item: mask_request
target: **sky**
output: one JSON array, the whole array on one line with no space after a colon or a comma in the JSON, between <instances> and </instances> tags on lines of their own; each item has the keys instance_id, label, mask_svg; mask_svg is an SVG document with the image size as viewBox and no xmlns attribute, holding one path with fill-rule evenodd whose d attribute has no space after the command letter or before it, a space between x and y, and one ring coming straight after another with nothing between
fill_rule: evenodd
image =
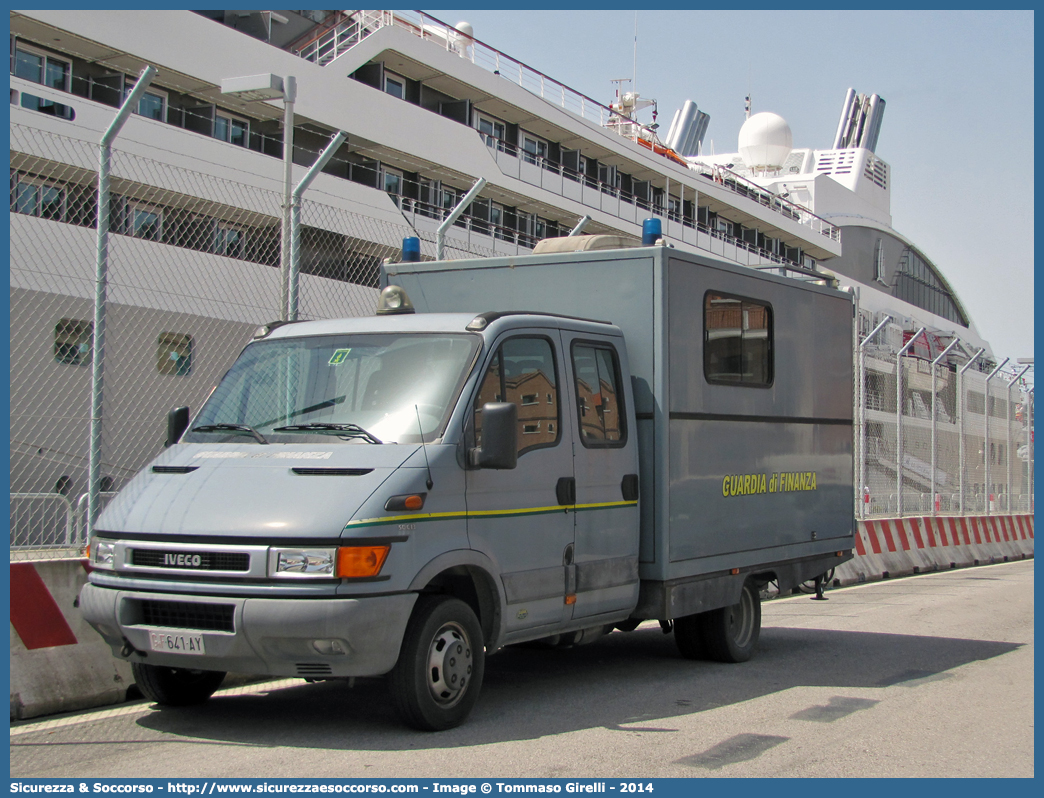
<instances>
[{"instance_id":1,"label":"sky","mask_svg":"<svg viewBox=\"0 0 1044 798\"><path fill-rule=\"evenodd\" d=\"M478 40L602 103L611 102L615 89L611 79L636 77L637 92L658 102L660 125L666 130L676 110L689 98L712 117L703 147L735 153L747 93L752 95L752 112L771 111L783 116L792 128L794 147L831 148L847 89L881 96L887 103L876 153L891 166L893 228L913 242L943 273L999 359L1033 357L1034 341L1034 44L1032 11L638 11L636 51L635 10L499 11L425 10L450 25L468 20Z\"/></svg>"}]
</instances>

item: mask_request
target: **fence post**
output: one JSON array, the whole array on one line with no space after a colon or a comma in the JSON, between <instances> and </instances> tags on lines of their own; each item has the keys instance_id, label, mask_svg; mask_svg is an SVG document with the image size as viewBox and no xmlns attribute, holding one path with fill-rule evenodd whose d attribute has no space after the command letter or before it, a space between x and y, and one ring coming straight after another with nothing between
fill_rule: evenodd
<instances>
[{"instance_id":1,"label":"fence post","mask_svg":"<svg viewBox=\"0 0 1044 798\"><path fill-rule=\"evenodd\" d=\"M1023 369L1013 375L1007 386L1006 393L1006 469L1007 498L1006 509L1008 513L1012 513L1011 498L1013 490L1012 479L1012 465L1013 455L1011 443L1011 390L1032 366L1026 364Z\"/></svg>"},{"instance_id":2,"label":"fence post","mask_svg":"<svg viewBox=\"0 0 1044 798\"><path fill-rule=\"evenodd\" d=\"M290 262L287 283L287 321L297 321L298 315L300 260L300 228L301 224L300 215L301 198L319 172L329 161L348 135L343 131L338 131L297 186L291 191L290 208Z\"/></svg>"},{"instance_id":3,"label":"fence post","mask_svg":"<svg viewBox=\"0 0 1044 798\"><path fill-rule=\"evenodd\" d=\"M886 313L880 323L858 344L858 373L859 383L857 391L859 404L858 408L859 414L858 420L859 428L859 484L860 498L863 499L863 492L866 488L865 481L866 441L865 424L866 402L865 367L865 347L885 326L893 318ZM859 503L859 518L866 517L865 503L862 499Z\"/></svg>"},{"instance_id":4,"label":"fence post","mask_svg":"<svg viewBox=\"0 0 1044 798\"><path fill-rule=\"evenodd\" d=\"M957 407L959 414L959 504L959 513L966 514L965 490L966 450L965 437L965 421L966 395L964 383L964 374L985 351L984 347L979 350L958 372L958 381L959 401Z\"/></svg>"},{"instance_id":5,"label":"fence post","mask_svg":"<svg viewBox=\"0 0 1044 798\"><path fill-rule=\"evenodd\" d=\"M110 222L110 189L111 145L157 71L150 64L141 73L133 89L126 98L99 142L99 166L97 208L96 277L92 342L92 382L90 441L88 464L88 538L99 513L99 495L101 476L102 422L103 418L105 331L107 304L108 262L108 237Z\"/></svg>"},{"instance_id":6,"label":"fence post","mask_svg":"<svg viewBox=\"0 0 1044 798\"><path fill-rule=\"evenodd\" d=\"M902 420L903 410L903 375L902 358L921 335L925 332L926 328L922 326L898 352L896 356L896 396L897 402L896 415L897 437L896 455L897 517L903 517L903 480L902 476L903 460Z\"/></svg>"},{"instance_id":7,"label":"fence post","mask_svg":"<svg viewBox=\"0 0 1044 798\"><path fill-rule=\"evenodd\" d=\"M985 487L984 491L985 499L985 512L988 516L991 512L992 486L990 479L992 462L989 450L989 433L990 419L989 392L990 382L1008 362L1010 358L1006 358L1001 364L995 367L986 379L984 390L984 445Z\"/></svg>"},{"instance_id":8,"label":"fence post","mask_svg":"<svg viewBox=\"0 0 1044 798\"><path fill-rule=\"evenodd\" d=\"M931 363L932 375L932 403L931 412L932 416L931 437L931 475L930 480L932 511L932 516L936 515L938 509L935 502L936 488L937 442L936 436L937 430L937 366L957 344L960 339L956 337Z\"/></svg>"}]
</instances>

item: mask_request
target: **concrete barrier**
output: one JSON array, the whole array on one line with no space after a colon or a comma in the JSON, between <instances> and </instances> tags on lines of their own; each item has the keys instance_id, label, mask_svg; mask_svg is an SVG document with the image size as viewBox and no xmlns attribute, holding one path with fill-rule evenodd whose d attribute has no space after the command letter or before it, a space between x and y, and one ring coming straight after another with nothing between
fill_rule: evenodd
<instances>
[{"instance_id":1,"label":"concrete barrier","mask_svg":"<svg viewBox=\"0 0 1044 798\"><path fill-rule=\"evenodd\" d=\"M874 519L858 522L855 544L855 558L838 567L834 579L842 585L939 570L1023 559L1034 555L1034 527L1032 515L995 515L986 516L917 516L898 519Z\"/></svg>"},{"instance_id":2,"label":"concrete barrier","mask_svg":"<svg viewBox=\"0 0 1044 798\"><path fill-rule=\"evenodd\" d=\"M11 603L10 718L19 719L123 702L132 681L130 665L116 659L102 639L82 618L74 604L87 576L87 561L66 559L11 563Z\"/></svg>"}]
</instances>

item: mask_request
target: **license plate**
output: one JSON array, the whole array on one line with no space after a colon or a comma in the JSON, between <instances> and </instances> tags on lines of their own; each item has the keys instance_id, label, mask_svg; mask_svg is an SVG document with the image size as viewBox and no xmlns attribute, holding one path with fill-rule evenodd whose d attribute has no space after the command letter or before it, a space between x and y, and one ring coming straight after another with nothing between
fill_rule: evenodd
<instances>
[{"instance_id":1,"label":"license plate","mask_svg":"<svg viewBox=\"0 0 1044 798\"><path fill-rule=\"evenodd\" d=\"M191 655L205 655L205 649L202 635L187 634L183 633L150 630L149 633L151 650L155 651Z\"/></svg>"}]
</instances>

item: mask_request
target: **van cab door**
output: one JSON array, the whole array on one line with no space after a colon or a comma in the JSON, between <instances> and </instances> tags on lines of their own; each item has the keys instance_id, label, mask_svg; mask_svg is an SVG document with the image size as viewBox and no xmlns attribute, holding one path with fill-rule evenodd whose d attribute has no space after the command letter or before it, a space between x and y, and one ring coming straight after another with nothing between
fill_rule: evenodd
<instances>
[{"instance_id":1,"label":"van cab door","mask_svg":"<svg viewBox=\"0 0 1044 798\"><path fill-rule=\"evenodd\" d=\"M639 536L637 435L628 416L633 403L625 348L619 339L598 338L564 330L562 334L569 386L563 390L563 404L574 414L575 532L574 566L576 591L571 618L576 619L633 608L637 602L639 583L638 570Z\"/></svg>"},{"instance_id":2,"label":"van cab door","mask_svg":"<svg viewBox=\"0 0 1044 798\"><path fill-rule=\"evenodd\" d=\"M471 469L466 472L466 497L470 546L485 553L498 565L506 597L505 622L508 634L541 626L556 626L569 618L570 607L566 606L566 563L572 559L573 513L566 506L571 496L565 494L573 480L572 435L563 429L561 337L556 329L512 330L498 338L484 363L480 383L472 402L471 419L476 445L481 445L482 405L491 402L514 402L518 407L518 465L512 470Z\"/></svg>"}]
</instances>

